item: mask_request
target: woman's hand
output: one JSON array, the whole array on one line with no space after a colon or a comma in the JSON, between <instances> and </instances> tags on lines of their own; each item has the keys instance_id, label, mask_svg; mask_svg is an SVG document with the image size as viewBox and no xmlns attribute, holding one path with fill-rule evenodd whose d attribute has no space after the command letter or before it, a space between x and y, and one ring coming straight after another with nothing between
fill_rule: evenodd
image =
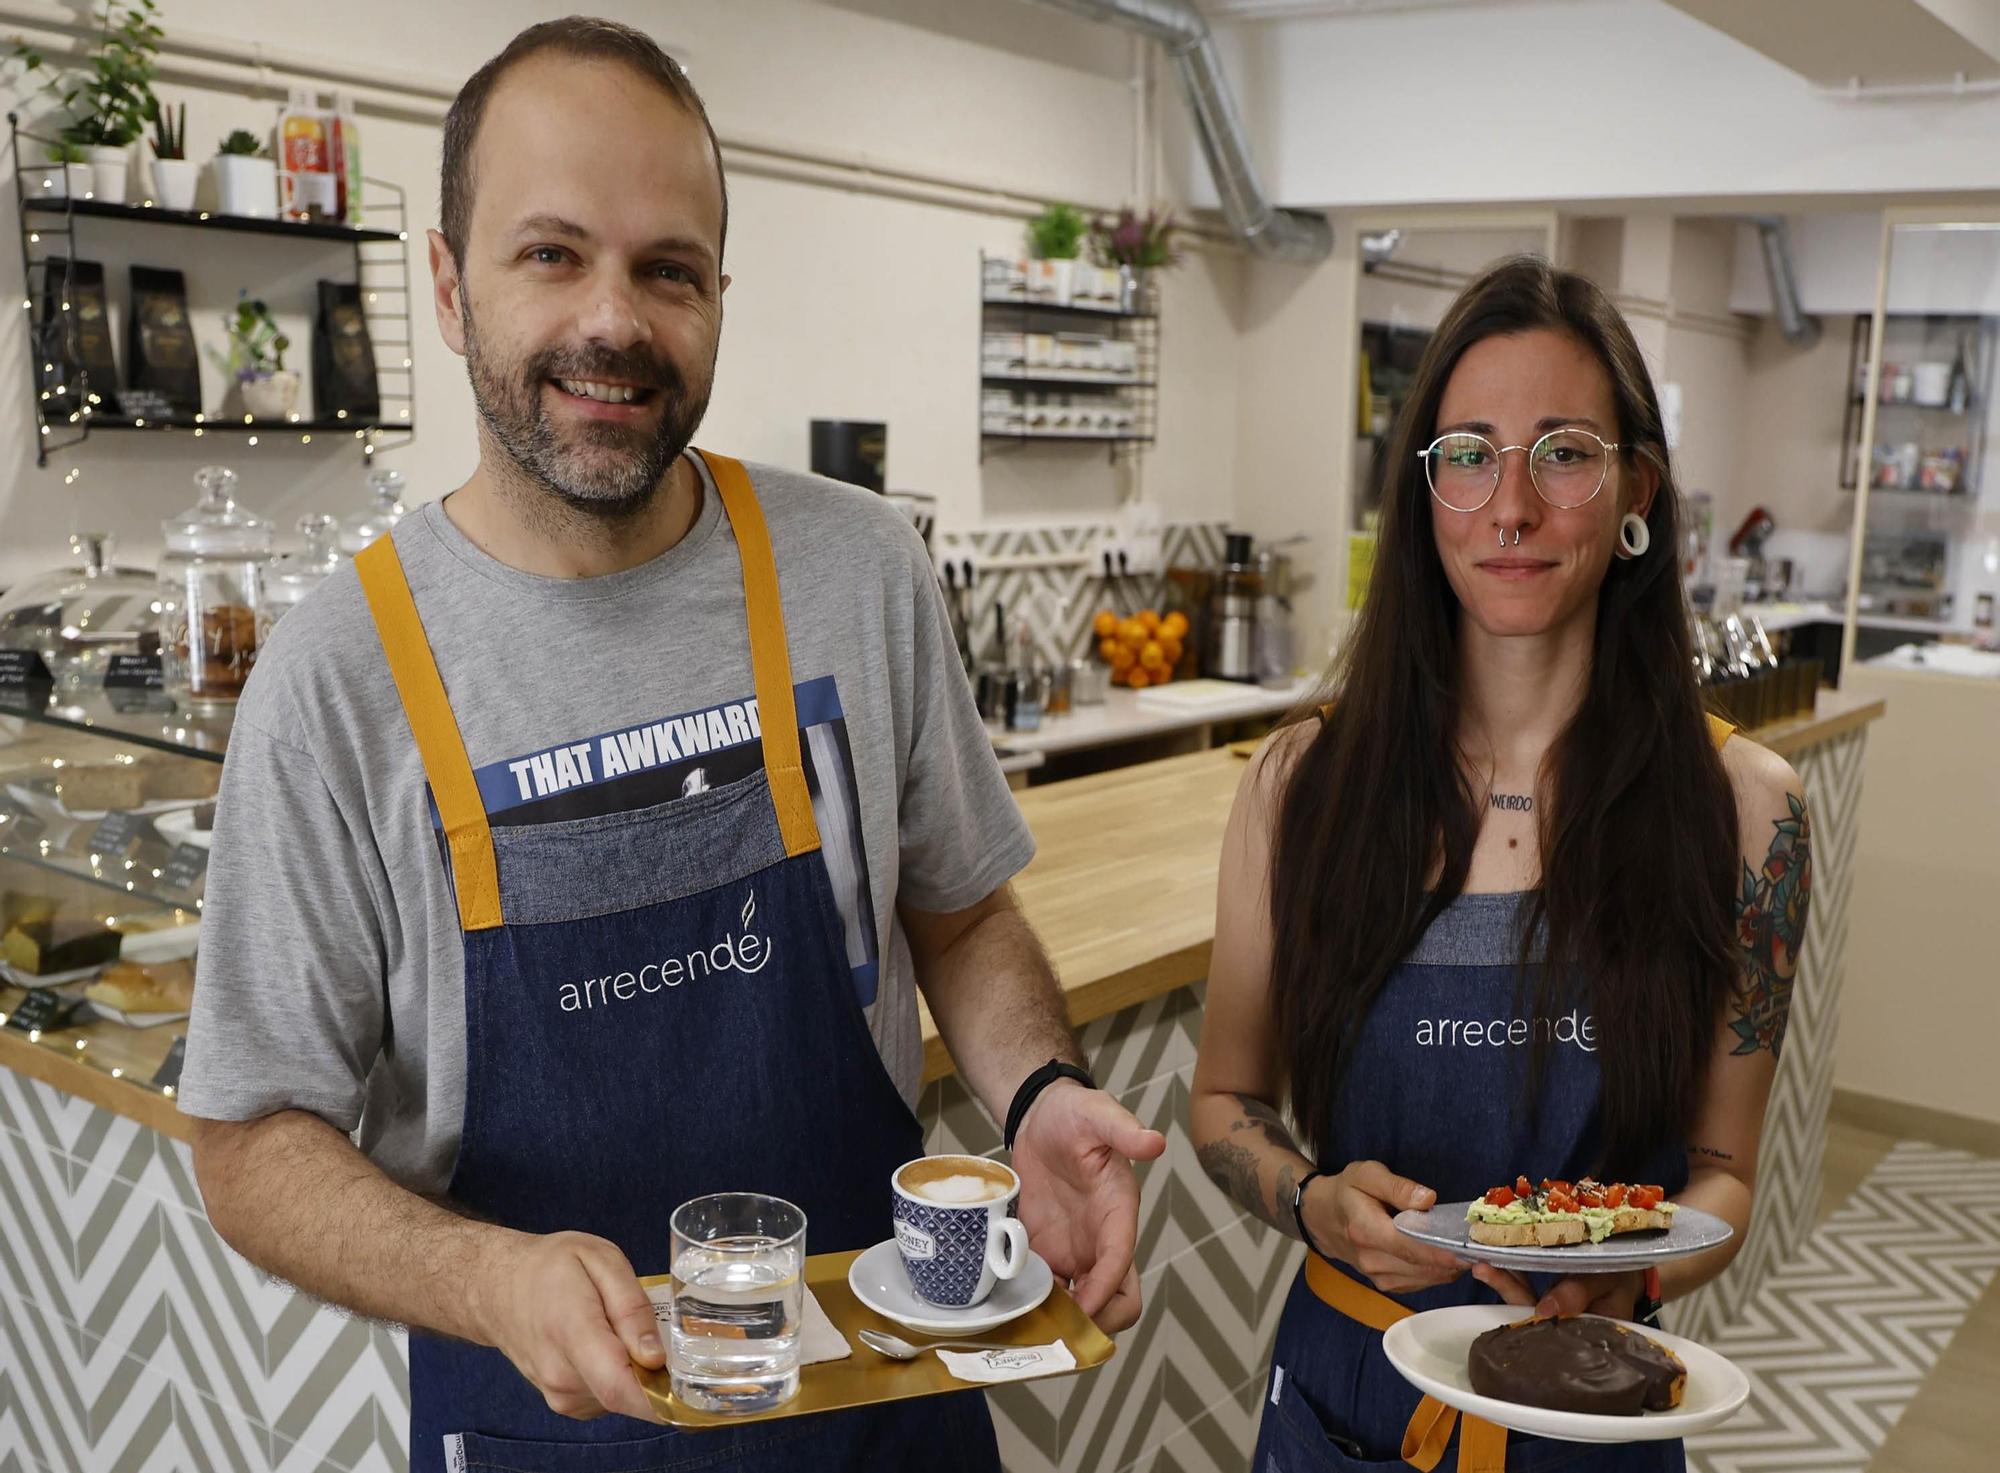
<instances>
[{"instance_id":1,"label":"woman's hand","mask_svg":"<svg viewBox=\"0 0 2000 1473\"><path fill-rule=\"evenodd\" d=\"M1470 1266L1457 1257L1408 1237L1393 1226L1392 1215L1406 1209L1426 1210L1436 1202L1434 1190L1398 1176L1379 1161L1354 1162L1335 1176L1318 1178L1307 1189L1301 1210L1313 1247L1363 1273L1379 1290L1391 1293L1411 1293L1454 1281Z\"/></svg>"},{"instance_id":2,"label":"woman's hand","mask_svg":"<svg viewBox=\"0 0 2000 1473\"><path fill-rule=\"evenodd\" d=\"M1525 1280L1510 1271L1485 1263L1472 1267L1473 1278L1497 1292L1505 1303L1533 1309L1537 1319L1585 1313L1631 1321L1644 1287L1644 1271L1562 1278L1539 1300Z\"/></svg>"}]
</instances>

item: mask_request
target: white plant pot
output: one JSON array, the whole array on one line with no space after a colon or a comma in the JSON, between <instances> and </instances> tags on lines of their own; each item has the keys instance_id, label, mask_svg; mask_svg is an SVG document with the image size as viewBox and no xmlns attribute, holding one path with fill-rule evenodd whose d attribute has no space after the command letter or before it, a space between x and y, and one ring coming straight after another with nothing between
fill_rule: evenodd
<instances>
[{"instance_id":1,"label":"white plant pot","mask_svg":"<svg viewBox=\"0 0 2000 1473\"><path fill-rule=\"evenodd\" d=\"M217 189L219 213L257 218L275 218L277 214L277 177L275 160L244 155L218 155L212 163Z\"/></svg>"},{"instance_id":2,"label":"white plant pot","mask_svg":"<svg viewBox=\"0 0 2000 1473\"><path fill-rule=\"evenodd\" d=\"M64 164L51 161L28 171L23 184L32 197L47 199L84 198L93 192L92 167L87 163Z\"/></svg>"},{"instance_id":3,"label":"white plant pot","mask_svg":"<svg viewBox=\"0 0 2000 1473\"><path fill-rule=\"evenodd\" d=\"M131 150L128 146L94 146L87 149L93 181L92 188L95 198L100 202L122 204L127 200Z\"/></svg>"},{"instance_id":4,"label":"white plant pot","mask_svg":"<svg viewBox=\"0 0 2000 1473\"><path fill-rule=\"evenodd\" d=\"M1064 306L1071 304L1074 287L1074 275L1078 262L1072 258L1053 259L1039 258L1028 262L1029 300Z\"/></svg>"},{"instance_id":5,"label":"white plant pot","mask_svg":"<svg viewBox=\"0 0 2000 1473\"><path fill-rule=\"evenodd\" d=\"M267 376L241 381L240 388L245 410L258 420L284 421L295 406L299 389L299 375L290 371L280 371Z\"/></svg>"},{"instance_id":6,"label":"white plant pot","mask_svg":"<svg viewBox=\"0 0 2000 1473\"><path fill-rule=\"evenodd\" d=\"M196 162L183 159L155 159L151 166L154 184L154 194L157 205L164 209L179 211L192 211L199 175L199 166Z\"/></svg>"}]
</instances>

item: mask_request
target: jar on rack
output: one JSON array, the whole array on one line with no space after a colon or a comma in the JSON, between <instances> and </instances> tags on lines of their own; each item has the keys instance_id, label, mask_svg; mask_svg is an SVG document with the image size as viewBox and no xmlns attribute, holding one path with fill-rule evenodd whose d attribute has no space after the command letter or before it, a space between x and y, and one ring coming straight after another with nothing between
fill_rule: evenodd
<instances>
[{"instance_id":1,"label":"jar on rack","mask_svg":"<svg viewBox=\"0 0 2000 1473\"><path fill-rule=\"evenodd\" d=\"M159 615L164 688L170 696L198 710L230 707L237 701L270 625L264 590L273 554L274 530L270 523L239 506L235 499L237 473L224 466L207 466L194 476L201 493L195 506L163 524L166 548L160 564Z\"/></svg>"},{"instance_id":2,"label":"jar on rack","mask_svg":"<svg viewBox=\"0 0 2000 1473\"><path fill-rule=\"evenodd\" d=\"M272 625L313 591L339 566L341 556L335 544L338 530L334 518L324 514L312 514L300 519L296 527L303 540L302 549L277 558L266 580L264 605Z\"/></svg>"}]
</instances>

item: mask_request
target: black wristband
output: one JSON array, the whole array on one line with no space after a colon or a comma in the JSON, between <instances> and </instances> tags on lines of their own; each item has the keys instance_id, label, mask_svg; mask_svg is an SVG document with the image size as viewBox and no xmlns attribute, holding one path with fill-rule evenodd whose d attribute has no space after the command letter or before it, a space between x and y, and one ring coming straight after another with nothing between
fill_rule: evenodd
<instances>
[{"instance_id":1,"label":"black wristband","mask_svg":"<svg viewBox=\"0 0 2000 1473\"><path fill-rule=\"evenodd\" d=\"M1058 1059L1052 1059L1027 1077L1017 1090L1006 1119L1003 1138L1006 1149L1012 1151L1018 1132L1031 1104L1045 1088L1059 1078L1070 1078L1090 1089L1096 1089L1095 1081L1081 1068Z\"/></svg>"},{"instance_id":2,"label":"black wristband","mask_svg":"<svg viewBox=\"0 0 2000 1473\"><path fill-rule=\"evenodd\" d=\"M1301 1240L1309 1251L1330 1262L1328 1258L1313 1241L1303 1221L1303 1198L1306 1188L1312 1181L1329 1174L1315 1169L1296 1183L1291 1206L1294 1219Z\"/></svg>"}]
</instances>

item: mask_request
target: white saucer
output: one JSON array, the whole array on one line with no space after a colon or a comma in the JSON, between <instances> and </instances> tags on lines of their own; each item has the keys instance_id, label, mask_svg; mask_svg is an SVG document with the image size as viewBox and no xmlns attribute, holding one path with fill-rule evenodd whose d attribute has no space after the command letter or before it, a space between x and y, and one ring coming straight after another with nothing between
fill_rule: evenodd
<instances>
[{"instance_id":1,"label":"white saucer","mask_svg":"<svg viewBox=\"0 0 2000 1473\"><path fill-rule=\"evenodd\" d=\"M1021 1272L1011 1280L998 1280L989 1296L978 1305L963 1309L946 1309L921 1300L913 1292L896 1242L892 1237L861 1253L852 1264L847 1281L859 1302L876 1313L913 1329L950 1334L968 1334L995 1328L1039 1306L1053 1290L1054 1276L1046 1262L1031 1250Z\"/></svg>"},{"instance_id":2,"label":"white saucer","mask_svg":"<svg viewBox=\"0 0 2000 1473\"><path fill-rule=\"evenodd\" d=\"M1445 1308L1414 1315L1393 1324L1383 1337L1383 1350L1396 1370L1420 1390L1453 1408L1516 1431L1564 1441L1607 1444L1683 1438L1719 1425L1735 1414L1749 1397L1749 1379L1731 1361L1694 1342L1646 1327L1636 1330L1677 1355L1686 1367L1687 1379L1682 1405L1675 1410L1624 1416L1562 1412L1489 1398L1472 1391L1467 1361L1473 1340L1485 1331L1532 1317L1529 1310L1509 1305L1473 1305Z\"/></svg>"}]
</instances>

